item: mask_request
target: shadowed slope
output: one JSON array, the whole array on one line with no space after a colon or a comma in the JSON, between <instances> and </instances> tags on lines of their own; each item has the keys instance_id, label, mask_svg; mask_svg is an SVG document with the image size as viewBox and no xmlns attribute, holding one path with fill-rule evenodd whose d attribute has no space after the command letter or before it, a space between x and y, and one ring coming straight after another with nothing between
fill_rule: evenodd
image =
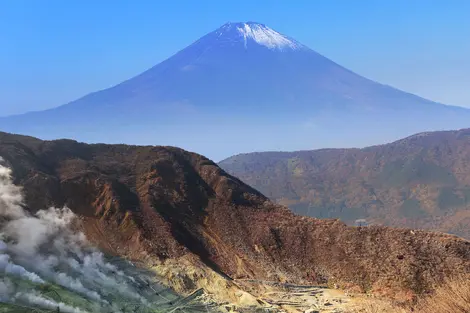
<instances>
[{"instance_id":1,"label":"shadowed slope","mask_svg":"<svg viewBox=\"0 0 470 313\"><path fill-rule=\"evenodd\" d=\"M189 255L196 256L213 269L233 278L251 278L271 280L285 280L295 282L336 282L341 285L386 293L398 290L421 293L452 273L462 273L470 271L470 242L448 235L381 227L351 228L336 220L324 220L295 216L286 208L273 204L255 190L221 170L216 164L202 156L171 147L145 147L118 145L87 145L68 140L54 141L42 141L32 138L0 133L0 154L13 169L15 180L25 188L27 206L34 207L61 206L65 204L82 217L82 226L91 240L110 252L143 261L177 259Z\"/></svg>"}]
</instances>

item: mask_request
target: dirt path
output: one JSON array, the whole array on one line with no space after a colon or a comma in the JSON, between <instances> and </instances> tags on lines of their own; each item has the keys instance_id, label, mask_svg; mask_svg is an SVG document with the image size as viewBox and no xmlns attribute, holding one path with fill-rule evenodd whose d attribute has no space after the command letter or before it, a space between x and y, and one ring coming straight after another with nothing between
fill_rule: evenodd
<instances>
[{"instance_id":1,"label":"dirt path","mask_svg":"<svg viewBox=\"0 0 470 313\"><path fill-rule=\"evenodd\" d=\"M217 307L223 312L229 313L246 312L299 313L347 313L356 299L348 296L339 290L326 288L322 286L283 284L278 282L246 279L237 279L228 281L223 277L202 266L195 266L190 260L180 259L178 261L172 260L165 264L155 264L152 268L164 282L173 287L177 292L186 293L196 289L203 290L203 296L201 302Z\"/></svg>"},{"instance_id":2,"label":"dirt path","mask_svg":"<svg viewBox=\"0 0 470 313\"><path fill-rule=\"evenodd\" d=\"M261 281L238 281L236 282L249 288L248 284L252 285L250 289L256 289L261 290L257 293L257 298L263 302L272 311L294 313L300 312L319 313L340 313L347 312L348 304L353 300L339 290L329 289L318 286L304 286L283 284Z\"/></svg>"}]
</instances>

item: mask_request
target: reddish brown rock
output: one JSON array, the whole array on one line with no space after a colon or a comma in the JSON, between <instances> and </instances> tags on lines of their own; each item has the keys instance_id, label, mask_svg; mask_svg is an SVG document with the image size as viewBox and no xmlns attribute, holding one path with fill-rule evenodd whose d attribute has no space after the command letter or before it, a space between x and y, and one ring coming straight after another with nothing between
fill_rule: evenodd
<instances>
[{"instance_id":1,"label":"reddish brown rock","mask_svg":"<svg viewBox=\"0 0 470 313\"><path fill-rule=\"evenodd\" d=\"M379 290L384 293L400 290L410 290L418 293L427 291L435 283L451 275L470 272L470 242L445 234L380 227L349 227L337 220L325 220L296 216L286 208L273 203L260 193L225 172L205 157L173 147L147 147L102 144L88 145L68 140L44 141L33 138L0 133L0 155L13 170L16 183L24 186L27 208L32 212L52 206L69 206L82 220L81 226L91 240L111 253L129 256L137 260L143 260L149 257L162 260L193 254L214 270L232 278L252 278L266 280L286 279L292 282L337 283L341 286L358 286L363 290Z\"/></svg>"}]
</instances>

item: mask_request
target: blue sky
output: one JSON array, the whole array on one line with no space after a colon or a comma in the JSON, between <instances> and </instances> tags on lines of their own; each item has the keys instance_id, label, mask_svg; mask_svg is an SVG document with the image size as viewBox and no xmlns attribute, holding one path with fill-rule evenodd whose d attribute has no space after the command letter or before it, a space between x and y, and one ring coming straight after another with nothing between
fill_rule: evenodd
<instances>
[{"instance_id":1,"label":"blue sky","mask_svg":"<svg viewBox=\"0 0 470 313\"><path fill-rule=\"evenodd\" d=\"M256 1L187 1L61 0L35 1L37 0L0 1L0 102L0 115L18 113L61 105L93 91L109 87L133 76L156 64L228 21L254 21L264 23L278 31L294 38L338 63L364 76L442 103L458 105L470 107L470 6L470 1L464 0L379 0Z\"/></svg>"}]
</instances>

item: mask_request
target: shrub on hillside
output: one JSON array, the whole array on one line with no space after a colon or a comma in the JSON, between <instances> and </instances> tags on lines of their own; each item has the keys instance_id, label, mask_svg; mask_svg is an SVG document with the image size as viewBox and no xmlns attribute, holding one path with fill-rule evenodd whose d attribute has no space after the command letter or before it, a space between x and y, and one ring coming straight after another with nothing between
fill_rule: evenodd
<instances>
[{"instance_id":1,"label":"shrub on hillside","mask_svg":"<svg viewBox=\"0 0 470 313\"><path fill-rule=\"evenodd\" d=\"M368 300L363 303L351 313L403 313L407 312L420 313L470 313L470 275L449 281L436 289L434 293L428 297L420 300L418 304L413 308L404 308L401 306L395 305L387 301L377 300Z\"/></svg>"},{"instance_id":2,"label":"shrub on hillside","mask_svg":"<svg viewBox=\"0 0 470 313\"><path fill-rule=\"evenodd\" d=\"M470 276L465 276L451 281L438 288L432 296L423 300L419 305L418 312L427 313L470 313Z\"/></svg>"}]
</instances>

